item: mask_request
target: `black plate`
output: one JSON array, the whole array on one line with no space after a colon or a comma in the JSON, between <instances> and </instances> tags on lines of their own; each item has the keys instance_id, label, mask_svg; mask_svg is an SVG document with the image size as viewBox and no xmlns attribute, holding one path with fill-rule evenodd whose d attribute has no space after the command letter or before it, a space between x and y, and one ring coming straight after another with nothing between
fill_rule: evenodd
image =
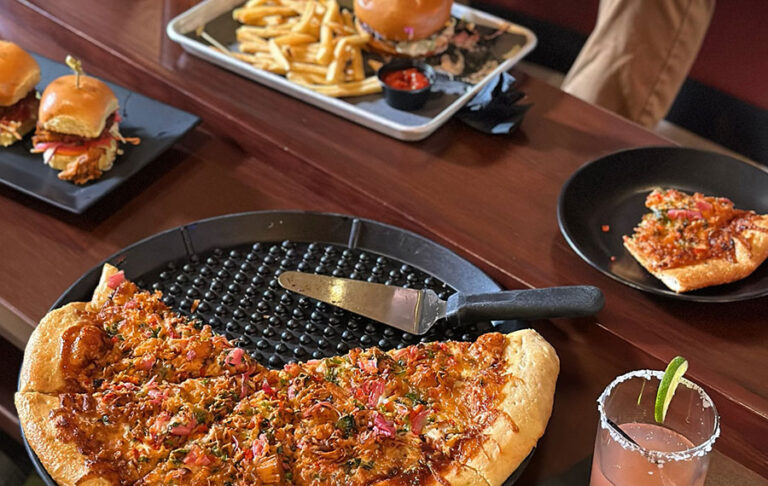
<instances>
[{"instance_id":1,"label":"black plate","mask_svg":"<svg viewBox=\"0 0 768 486\"><path fill-rule=\"evenodd\" d=\"M283 270L300 270L435 290L445 298L457 290L467 292L491 292L500 290L499 286L479 269L449 250L413 233L374 221L333 214L267 211L223 216L193 223L152 236L120 251L105 260L124 270L127 276L141 286L164 291L164 301L180 313L198 318L235 342L267 367L277 368L292 360L303 360L345 353L352 347L378 346L385 349L441 339L473 340L480 334L493 330L510 332L526 326L518 321L486 322L457 329L439 321L425 336L415 336L282 289L276 282L277 275ZM89 300L101 272L101 264L89 271L69 288L50 309L55 309L69 302ZM39 473L50 486L55 484L24 440L25 445ZM512 485L530 459L530 455L504 484ZM200 304L193 313L190 309L190 300L200 298Z\"/></svg>"},{"instance_id":2,"label":"black plate","mask_svg":"<svg viewBox=\"0 0 768 486\"><path fill-rule=\"evenodd\" d=\"M558 221L562 234L576 253L592 266L612 278L640 290L677 299L701 302L728 302L751 299L768 295L768 265L764 264L748 277L740 281L681 294L671 291L642 267L623 247L622 235L632 235L633 229L647 211L644 204L647 195L654 187L675 188L689 193L698 192L711 196L729 197L738 208L751 209L760 214L768 214L768 172L754 165L720 154L692 149L668 147L653 147L627 150L608 155L589 163L577 170L563 186L558 203ZM610 230L604 233L601 228L609 224Z\"/></svg>"},{"instance_id":3,"label":"black plate","mask_svg":"<svg viewBox=\"0 0 768 486\"><path fill-rule=\"evenodd\" d=\"M120 144L124 154L117 157L113 168L97 180L81 186L57 178L58 172L43 163L41 154L31 154L31 133L20 142L8 148L0 148L0 183L4 184L70 212L80 214L151 162L199 123L200 119L194 115L141 95L112 83L106 82L118 98L123 120L120 125L122 134L127 137L141 137L141 145ZM67 66L33 53L41 68L41 80L37 87L41 94L47 84L62 75L72 73Z\"/></svg>"}]
</instances>

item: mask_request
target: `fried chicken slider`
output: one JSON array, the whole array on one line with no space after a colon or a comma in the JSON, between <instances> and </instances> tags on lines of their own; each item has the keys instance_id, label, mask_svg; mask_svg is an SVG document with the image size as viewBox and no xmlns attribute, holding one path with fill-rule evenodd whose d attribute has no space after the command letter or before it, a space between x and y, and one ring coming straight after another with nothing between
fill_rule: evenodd
<instances>
[{"instance_id":1,"label":"fried chicken slider","mask_svg":"<svg viewBox=\"0 0 768 486\"><path fill-rule=\"evenodd\" d=\"M40 69L34 58L14 43L0 40L0 146L6 147L18 141L36 125L38 101L35 86L40 80Z\"/></svg>"},{"instance_id":2,"label":"fried chicken slider","mask_svg":"<svg viewBox=\"0 0 768 486\"><path fill-rule=\"evenodd\" d=\"M138 139L124 139L118 129L119 116L117 98L109 87L101 81L90 76L80 75L78 82L77 75L65 75L51 82L43 93L40 101L38 125L33 140L35 153L43 153L44 162L60 172L58 178L80 184L101 177L102 173L112 168L114 159L118 153L117 141L138 143Z\"/></svg>"},{"instance_id":3,"label":"fried chicken slider","mask_svg":"<svg viewBox=\"0 0 768 486\"><path fill-rule=\"evenodd\" d=\"M354 0L354 10L358 30L369 33L372 37L367 46L372 50L387 55L407 58L426 57L441 53L446 50L454 33L454 22L450 15L453 0Z\"/></svg>"}]
</instances>

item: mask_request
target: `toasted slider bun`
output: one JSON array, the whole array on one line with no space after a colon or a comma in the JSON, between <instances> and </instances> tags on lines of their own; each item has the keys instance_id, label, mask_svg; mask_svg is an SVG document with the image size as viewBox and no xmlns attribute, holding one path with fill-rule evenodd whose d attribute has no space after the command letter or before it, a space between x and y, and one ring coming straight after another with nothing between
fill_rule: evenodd
<instances>
[{"instance_id":1,"label":"toasted slider bun","mask_svg":"<svg viewBox=\"0 0 768 486\"><path fill-rule=\"evenodd\" d=\"M453 0L354 0L354 12L357 19L365 24L386 40L393 41L415 41L427 38L444 28L450 16Z\"/></svg>"},{"instance_id":2,"label":"toasted slider bun","mask_svg":"<svg viewBox=\"0 0 768 486\"><path fill-rule=\"evenodd\" d=\"M19 141L13 133L0 129L0 146L6 147L11 145ZM36 119L32 117L23 122L21 126L17 128L18 134L22 137L31 131L35 127L36 123Z\"/></svg>"},{"instance_id":3,"label":"toasted slider bun","mask_svg":"<svg viewBox=\"0 0 768 486\"><path fill-rule=\"evenodd\" d=\"M43 129L63 134L69 134L89 138L97 138L104 129L106 120L118 107L118 100L110 88L100 80L84 75L80 76L80 87L76 86L75 75L67 75L59 78L50 83L43 93L40 101L39 116L39 124Z\"/></svg>"},{"instance_id":4,"label":"toasted slider bun","mask_svg":"<svg viewBox=\"0 0 768 486\"><path fill-rule=\"evenodd\" d=\"M111 169L116 156L117 148L117 142L113 139L109 145L102 148L104 152L99 159L98 164L98 168L102 171L107 171ZM82 155L62 155L55 153L47 162L51 167L60 171L65 169L69 163L74 161Z\"/></svg>"},{"instance_id":5,"label":"toasted slider bun","mask_svg":"<svg viewBox=\"0 0 768 486\"><path fill-rule=\"evenodd\" d=\"M11 42L0 40L0 106L11 106L18 102L30 92L40 80L40 70L38 64L32 56L15 44Z\"/></svg>"}]
</instances>

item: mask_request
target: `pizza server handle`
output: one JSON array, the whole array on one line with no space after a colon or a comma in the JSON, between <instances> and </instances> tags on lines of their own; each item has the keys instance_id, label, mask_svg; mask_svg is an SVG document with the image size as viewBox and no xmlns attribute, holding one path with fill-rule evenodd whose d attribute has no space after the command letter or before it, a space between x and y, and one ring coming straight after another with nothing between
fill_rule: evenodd
<instances>
[{"instance_id":1,"label":"pizza server handle","mask_svg":"<svg viewBox=\"0 0 768 486\"><path fill-rule=\"evenodd\" d=\"M526 320L592 316L603 308L605 300L603 294L599 288L592 286L564 286L546 288L506 291L476 294L455 293L446 300L446 319L457 324L476 322L486 320L521 319Z\"/></svg>"}]
</instances>

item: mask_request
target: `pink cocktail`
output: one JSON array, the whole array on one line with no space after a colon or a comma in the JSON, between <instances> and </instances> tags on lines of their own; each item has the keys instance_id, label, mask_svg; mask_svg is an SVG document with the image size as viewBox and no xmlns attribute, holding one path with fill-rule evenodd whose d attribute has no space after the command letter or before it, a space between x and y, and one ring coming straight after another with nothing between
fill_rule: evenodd
<instances>
[{"instance_id":1,"label":"pink cocktail","mask_svg":"<svg viewBox=\"0 0 768 486\"><path fill-rule=\"evenodd\" d=\"M711 399L699 386L685 379L681 380L668 411L663 425L654 422L654 405L658 386L663 375L661 371L641 370L623 375L615 379L605 390L598 400L600 416L592 468L590 486L703 486L709 462L709 454L719 433L719 417Z\"/></svg>"}]
</instances>

